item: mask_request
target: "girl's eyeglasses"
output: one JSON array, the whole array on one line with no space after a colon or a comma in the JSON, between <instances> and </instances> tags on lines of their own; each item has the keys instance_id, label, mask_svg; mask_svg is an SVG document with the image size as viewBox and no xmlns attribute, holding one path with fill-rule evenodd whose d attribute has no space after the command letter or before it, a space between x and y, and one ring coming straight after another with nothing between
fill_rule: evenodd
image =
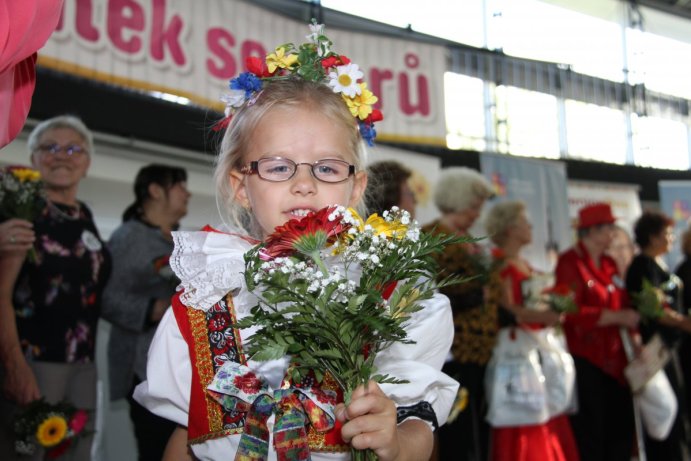
<instances>
[{"instance_id":1,"label":"girl's eyeglasses","mask_svg":"<svg viewBox=\"0 0 691 461\"><path fill-rule=\"evenodd\" d=\"M355 173L355 166L344 161L335 159L325 159L310 163L305 162L297 163L289 159L280 157L272 157L250 162L249 166L246 166L241 169L242 174L257 174L261 179L273 182L281 182L289 180L296 174L298 166L303 165L309 166L313 177L320 181L327 183L339 183L346 180Z\"/></svg>"}]
</instances>

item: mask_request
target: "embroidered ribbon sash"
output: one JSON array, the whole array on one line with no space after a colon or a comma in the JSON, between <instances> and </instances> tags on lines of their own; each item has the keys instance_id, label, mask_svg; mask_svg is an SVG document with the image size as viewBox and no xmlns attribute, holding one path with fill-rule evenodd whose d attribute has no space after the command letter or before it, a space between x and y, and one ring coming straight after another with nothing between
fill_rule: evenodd
<instances>
[{"instance_id":1,"label":"embroidered ribbon sash","mask_svg":"<svg viewBox=\"0 0 691 461\"><path fill-rule=\"evenodd\" d=\"M319 432L325 432L334 427L335 417L336 393L313 386L302 388L291 388L272 390L263 377L255 374L249 367L233 362L226 362L218 370L212 382L207 388L207 392L228 411L247 413L244 430L235 459L237 461L262 461L267 460L270 436L267 422L272 414L276 415L273 431L274 437L273 443L279 461L306 461L310 459L306 426L308 422Z\"/></svg>"}]
</instances>

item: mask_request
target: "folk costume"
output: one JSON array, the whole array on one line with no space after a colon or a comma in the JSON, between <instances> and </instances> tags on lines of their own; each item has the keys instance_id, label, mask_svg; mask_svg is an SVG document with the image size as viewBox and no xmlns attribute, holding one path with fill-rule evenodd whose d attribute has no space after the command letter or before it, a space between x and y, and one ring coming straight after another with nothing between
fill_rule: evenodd
<instances>
[{"instance_id":1,"label":"folk costume","mask_svg":"<svg viewBox=\"0 0 691 461\"><path fill-rule=\"evenodd\" d=\"M576 461L580 459L568 418L564 413L554 417L542 424L526 425L514 427L496 427L491 430L490 460L495 461ZM527 290L533 271L525 273L516 264L508 263L500 272L501 279L510 281L513 302L517 305L525 306ZM545 326L538 324L529 324L522 327L537 331Z\"/></svg>"},{"instance_id":2,"label":"folk costume","mask_svg":"<svg viewBox=\"0 0 691 461\"><path fill-rule=\"evenodd\" d=\"M256 243L235 234L215 232L208 228L199 232L174 232L175 247L171 260L171 266L181 281L182 290L173 298L173 306L162 319L151 346L147 371L148 379L135 389L135 399L154 413L187 427L191 449L200 460L213 460L264 452L260 459L302 459L308 446L313 460L348 459L349 448L340 437L338 427L334 425L333 409L341 397L334 383L327 378L320 384L305 378L298 387L284 378L290 358L261 362L248 361L242 345L253 333L254 327L238 330L231 325L250 314L250 310L256 303L256 297L247 290L244 281L244 253ZM399 422L412 417L424 420L434 428L445 422L457 391L457 383L440 371L451 344L453 333L449 300L439 293L424 303L424 308L413 315L406 329L414 344L395 344L377 355L377 371L410 381L405 384L382 384L382 389L398 406Z\"/></svg>"}]
</instances>

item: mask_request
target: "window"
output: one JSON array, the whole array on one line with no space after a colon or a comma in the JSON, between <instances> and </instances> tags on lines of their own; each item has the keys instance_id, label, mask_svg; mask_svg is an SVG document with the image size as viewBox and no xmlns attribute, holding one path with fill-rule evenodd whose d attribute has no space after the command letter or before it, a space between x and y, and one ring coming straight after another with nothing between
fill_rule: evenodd
<instances>
[{"instance_id":1,"label":"window","mask_svg":"<svg viewBox=\"0 0 691 461\"><path fill-rule=\"evenodd\" d=\"M447 72L444 79L445 106L447 125L447 146L452 149L462 149L482 151L486 149L485 116L483 83L482 79L470 77L455 73Z\"/></svg>"},{"instance_id":2,"label":"window","mask_svg":"<svg viewBox=\"0 0 691 461\"><path fill-rule=\"evenodd\" d=\"M652 117L638 117L633 114L632 119L633 134L634 161L635 165L667 169L673 169L686 170L690 168L689 159L688 132L686 127L683 123Z\"/></svg>"},{"instance_id":3,"label":"window","mask_svg":"<svg viewBox=\"0 0 691 461\"><path fill-rule=\"evenodd\" d=\"M613 163L626 164L627 141L626 116L622 111L571 100L566 100L565 105L568 154L569 158L589 159Z\"/></svg>"}]
</instances>

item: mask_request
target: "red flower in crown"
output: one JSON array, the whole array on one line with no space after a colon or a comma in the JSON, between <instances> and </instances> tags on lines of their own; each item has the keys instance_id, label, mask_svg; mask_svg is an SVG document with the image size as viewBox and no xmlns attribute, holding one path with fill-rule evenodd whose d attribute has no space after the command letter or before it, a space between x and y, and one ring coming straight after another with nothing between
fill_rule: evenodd
<instances>
[{"instance_id":1,"label":"red flower in crown","mask_svg":"<svg viewBox=\"0 0 691 461\"><path fill-rule=\"evenodd\" d=\"M373 109L369 116L363 121L366 123L374 123L383 120L383 116L382 112L378 109Z\"/></svg>"},{"instance_id":2,"label":"red flower in crown","mask_svg":"<svg viewBox=\"0 0 691 461\"><path fill-rule=\"evenodd\" d=\"M255 75L260 78L270 77L272 74L268 69L265 60L257 57L247 57L246 60L246 64L247 70Z\"/></svg>"},{"instance_id":3,"label":"red flower in crown","mask_svg":"<svg viewBox=\"0 0 691 461\"><path fill-rule=\"evenodd\" d=\"M321 64L324 69L329 69L329 68L348 64L352 61L344 55L333 55L328 57L321 60Z\"/></svg>"},{"instance_id":4,"label":"red flower in crown","mask_svg":"<svg viewBox=\"0 0 691 461\"><path fill-rule=\"evenodd\" d=\"M260 379L253 372L249 372L241 376L237 376L233 379L233 383L238 389L247 394L255 394L259 392L262 387L262 383Z\"/></svg>"},{"instance_id":5,"label":"red flower in crown","mask_svg":"<svg viewBox=\"0 0 691 461\"><path fill-rule=\"evenodd\" d=\"M336 206L330 206L309 214L303 218L290 220L283 225L276 228L274 232L267 238L265 246L259 256L264 260L271 260L278 257L288 257L298 252L309 253L322 248L328 243L333 243L339 235L351 226L342 222L342 216L338 215L335 219L329 221L329 217L334 211Z\"/></svg>"}]
</instances>

